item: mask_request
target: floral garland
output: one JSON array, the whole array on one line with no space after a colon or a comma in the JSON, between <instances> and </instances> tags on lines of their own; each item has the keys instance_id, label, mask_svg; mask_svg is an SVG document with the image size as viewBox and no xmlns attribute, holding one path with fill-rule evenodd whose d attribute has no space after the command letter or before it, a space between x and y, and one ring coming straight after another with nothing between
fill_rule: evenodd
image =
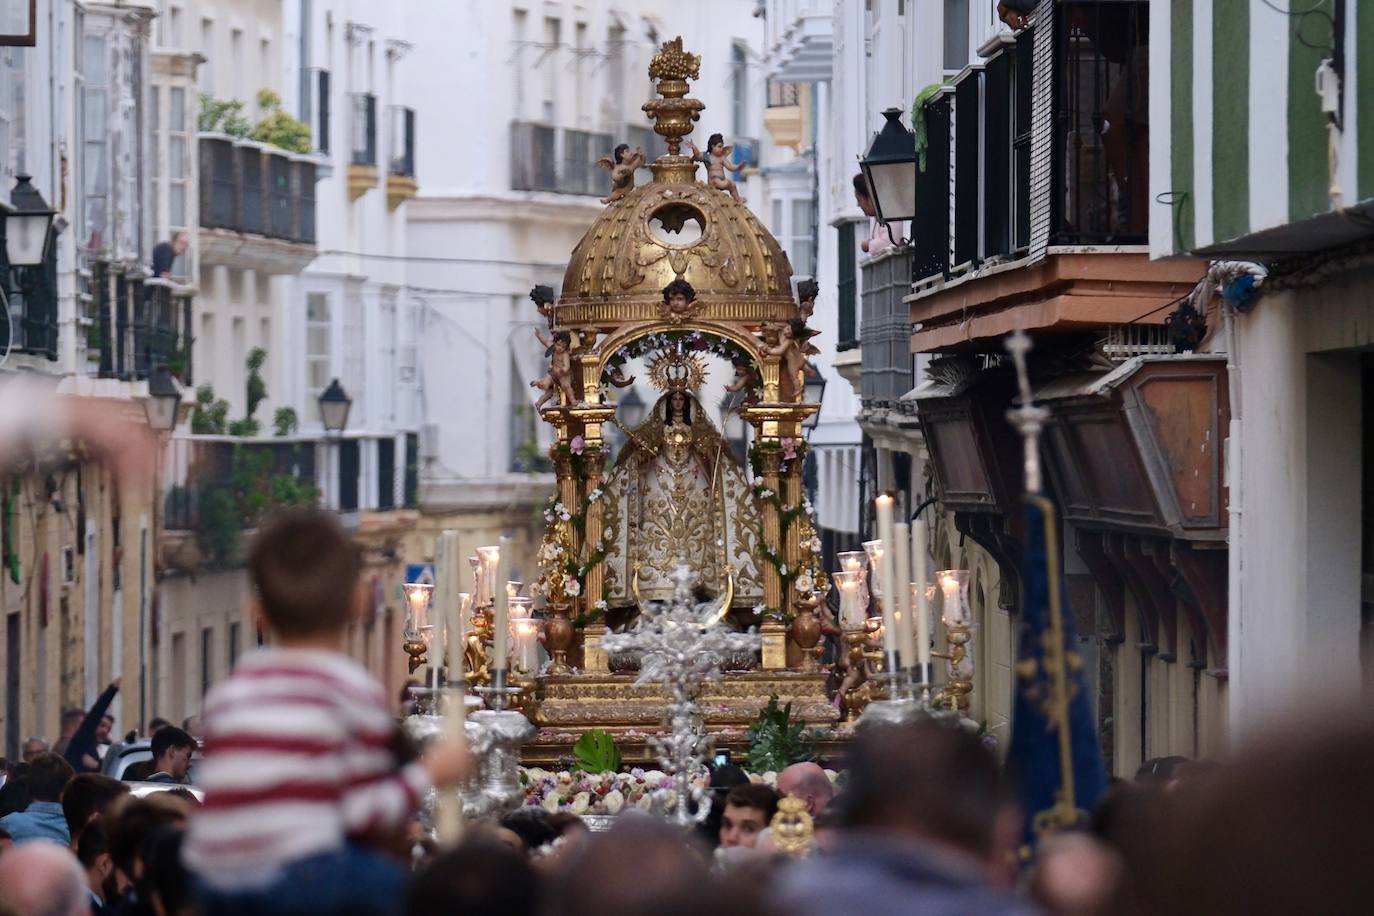
<instances>
[{"instance_id":1,"label":"floral garland","mask_svg":"<svg viewBox=\"0 0 1374 916\"><path fill-rule=\"evenodd\" d=\"M807 449L806 442L785 436L779 443L752 446L749 452L750 463L755 475L752 480L752 492L760 502L774 507L779 517L779 541L785 543L792 524L800 524L802 556L798 567L789 569L785 557L767 546L761 528L759 532L759 555L772 566L778 575L784 592L791 588L801 597L809 597L825 586L824 577L820 569L821 542L815 533L814 509L805 495L798 505L785 506L779 493L768 487L762 475L764 450L780 452L779 475L785 475L795 461L804 460ZM755 609L765 617L781 620L785 617L779 610L761 605Z\"/></svg>"},{"instance_id":2,"label":"floral garland","mask_svg":"<svg viewBox=\"0 0 1374 916\"><path fill-rule=\"evenodd\" d=\"M673 330L654 333L628 342L615 351L606 362L606 371L622 367L627 360L665 351L681 353L692 352L722 357L737 366L752 364L753 358L747 350L731 339L709 332L698 330ZM609 380L608 376L603 376L603 382Z\"/></svg>"},{"instance_id":3,"label":"floral garland","mask_svg":"<svg viewBox=\"0 0 1374 916\"><path fill-rule=\"evenodd\" d=\"M554 771L533 767L519 769L519 779L524 794L523 807L539 807L552 814L562 812L580 815L614 815L629 809L651 810L657 793L673 793L673 778L659 770L647 770L637 767L621 773L588 773L579 769ZM771 771L761 774L749 774L750 781L775 787L777 774ZM704 770L693 781L704 789L710 779ZM826 773L833 783L838 782L840 774L828 769Z\"/></svg>"},{"instance_id":4,"label":"floral garland","mask_svg":"<svg viewBox=\"0 0 1374 916\"><path fill-rule=\"evenodd\" d=\"M587 515L590 505L600 500L604 494L600 488L594 488L580 505L569 507L554 495L550 496L544 512L546 528L537 557L542 571L541 580L534 588L548 600L559 603L576 599L584 594L587 575L605 560L607 535L603 531L603 542L585 551L585 557L579 561L575 541L585 541ZM579 435L566 444L560 443L554 447L554 454L568 459L575 478L582 479L588 450L583 437ZM592 613L578 618L579 625L604 615L607 605L603 594L595 604ZM600 451L592 448L591 455Z\"/></svg>"}]
</instances>

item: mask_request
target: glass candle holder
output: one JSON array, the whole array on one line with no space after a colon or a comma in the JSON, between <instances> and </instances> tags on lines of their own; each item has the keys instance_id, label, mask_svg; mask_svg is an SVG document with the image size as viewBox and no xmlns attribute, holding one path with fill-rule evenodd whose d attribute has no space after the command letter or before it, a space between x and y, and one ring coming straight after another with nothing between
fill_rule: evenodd
<instances>
[{"instance_id":1,"label":"glass candle holder","mask_svg":"<svg viewBox=\"0 0 1374 916\"><path fill-rule=\"evenodd\" d=\"M479 605L481 603L480 596L484 595L483 582L483 576L484 568L480 557L473 555L467 558L472 570L473 582L471 594Z\"/></svg>"},{"instance_id":2,"label":"glass candle holder","mask_svg":"<svg viewBox=\"0 0 1374 916\"><path fill-rule=\"evenodd\" d=\"M835 573L832 578L834 586L839 592L839 615L841 628L849 630L862 628L867 617L866 608L860 601L861 581L862 572L842 570Z\"/></svg>"},{"instance_id":3,"label":"glass candle holder","mask_svg":"<svg viewBox=\"0 0 1374 916\"><path fill-rule=\"evenodd\" d=\"M477 552L482 568L482 587L477 591L484 603L495 603L495 589L497 581L497 570L500 560L500 546L485 546L477 548Z\"/></svg>"},{"instance_id":4,"label":"glass candle holder","mask_svg":"<svg viewBox=\"0 0 1374 916\"><path fill-rule=\"evenodd\" d=\"M968 627L971 623L972 617L968 593L971 573L967 570L942 570L936 572L936 580L941 596L941 621L947 627Z\"/></svg>"},{"instance_id":5,"label":"glass candle holder","mask_svg":"<svg viewBox=\"0 0 1374 916\"><path fill-rule=\"evenodd\" d=\"M516 595L508 596L508 618L513 621L519 619L528 619L532 617L533 607L533 599L529 597L523 597Z\"/></svg>"},{"instance_id":6,"label":"glass candle holder","mask_svg":"<svg viewBox=\"0 0 1374 916\"><path fill-rule=\"evenodd\" d=\"M404 583L403 588L407 605L407 620L406 629L408 633L426 639L431 628L430 611L434 588L433 584L422 582Z\"/></svg>"},{"instance_id":7,"label":"glass candle holder","mask_svg":"<svg viewBox=\"0 0 1374 916\"><path fill-rule=\"evenodd\" d=\"M524 587L524 583L520 581L515 581L513 580L506 583L507 592L508 598L514 598L519 596Z\"/></svg>"},{"instance_id":8,"label":"glass candle holder","mask_svg":"<svg viewBox=\"0 0 1374 916\"><path fill-rule=\"evenodd\" d=\"M868 582L868 590L871 595L880 599L883 598L881 584L881 567L884 557L884 546L881 540L870 540L862 544L864 550L867 557L869 569Z\"/></svg>"}]
</instances>

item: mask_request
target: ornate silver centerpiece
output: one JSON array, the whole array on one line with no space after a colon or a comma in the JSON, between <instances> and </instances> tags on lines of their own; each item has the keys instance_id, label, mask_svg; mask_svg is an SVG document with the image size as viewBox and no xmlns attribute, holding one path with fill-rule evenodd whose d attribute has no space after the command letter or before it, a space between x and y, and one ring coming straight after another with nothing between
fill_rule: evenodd
<instances>
[{"instance_id":1,"label":"ornate silver centerpiece","mask_svg":"<svg viewBox=\"0 0 1374 916\"><path fill-rule=\"evenodd\" d=\"M720 623L728 599L694 605L691 590L693 572L681 563L670 574L675 587L671 602L642 604L638 625L629 633L607 635L601 642L607 653L638 652L642 660L637 685L660 683L665 694L667 735L651 739L664 771L673 777L673 788L655 796L655 811L676 823L687 826L704 818L709 811L705 789L694 784L713 748L713 739L705 733L698 699L702 683L720 679L723 660L759 650L762 638L756 633L733 632Z\"/></svg>"}]
</instances>

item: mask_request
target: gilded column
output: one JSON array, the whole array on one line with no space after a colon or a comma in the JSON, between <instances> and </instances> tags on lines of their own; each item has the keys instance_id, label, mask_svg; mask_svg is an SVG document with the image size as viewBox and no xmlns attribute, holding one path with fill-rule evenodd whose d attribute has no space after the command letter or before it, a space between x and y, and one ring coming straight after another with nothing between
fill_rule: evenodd
<instances>
[{"instance_id":1,"label":"gilded column","mask_svg":"<svg viewBox=\"0 0 1374 916\"><path fill-rule=\"evenodd\" d=\"M764 546L769 553L785 559L785 549L782 541L780 516L776 504L769 499L762 503ZM759 459L759 471L764 487L775 493L780 493L780 475L781 453L775 448L759 448L757 452ZM781 611L784 606L780 576L776 566L766 561L763 565L764 602L767 607ZM762 437L755 437L758 442Z\"/></svg>"},{"instance_id":2,"label":"gilded column","mask_svg":"<svg viewBox=\"0 0 1374 916\"><path fill-rule=\"evenodd\" d=\"M589 450L583 456L584 473L583 488L583 504L585 508L585 525L581 556L584 563L602 547L604 512L604 499L592 499L592 494L601 487L606 454L601 449ZM586 573L582 601L584 613L589 615L594 612L594 606L602 597L605 570L603 563L597 563Z\"/></svg>"}]
</instances>

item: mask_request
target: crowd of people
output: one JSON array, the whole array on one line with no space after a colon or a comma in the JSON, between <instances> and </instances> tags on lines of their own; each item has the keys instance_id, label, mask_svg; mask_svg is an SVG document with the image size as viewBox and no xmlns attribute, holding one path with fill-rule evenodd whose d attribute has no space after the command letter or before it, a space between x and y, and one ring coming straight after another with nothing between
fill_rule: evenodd
<instances>
[{"instance_id":1,"label":"crowd of people","mask_svg":"<svg viewBox=\"0 0 1374 916\"><path fill-rule=\"evenodd\" d=\"M1373 806L1374 728L1354 714L1335 728L1289 727L1226 766L1167 757L1148 762L1132 781L1119 781L1078 825L1043 836L1028 833L1004 767L976 736L933 720L863 729L855 739L837 785L816 763L793 764L769 788L727 763L712 770L710 809L697 829L683 829L637 811L623 813L610 830L594 834L578 816L524 806L496 822L469 823L457 845L440 850L421 828L418 808L431 787L450 787L472 775L473 759L460 739L438 739L419 754L406 744L379 685L338 650L339 636L359 607L357 557L336 521L328 514L297 511L262 530L249 561L255 584L254 623L272 634L271 646L247 657L208 695L202 722L158 723L146 771L133 783L98 773L116 681L91 711L65 717L62 742L52 750L30 741L0 788L0 916L251 914L273 913L557 916L686 915L810 916L912 914L1267 914L1364 912L1374 898L1374 878L1361 837ZM813 826L806 856L781 853L770 824L783 796L799 799ZM203 736L207 753L196 765L196 794L182 784Z\"/></svg>"}]
</instances>

